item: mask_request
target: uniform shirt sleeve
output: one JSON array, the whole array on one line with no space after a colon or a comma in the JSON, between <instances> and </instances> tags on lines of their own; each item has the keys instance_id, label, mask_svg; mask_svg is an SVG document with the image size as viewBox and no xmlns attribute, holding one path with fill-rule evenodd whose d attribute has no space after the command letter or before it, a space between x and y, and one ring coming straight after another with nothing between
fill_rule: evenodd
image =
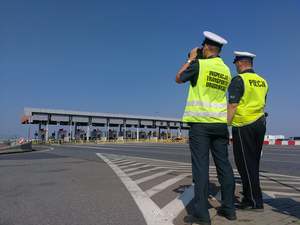
<instances>
[{"instance_id":1,"label":"uniform shirt sleeve","mask_svg":"<svg viewBox=\"0 0 300 225\"><path fill-rule=\"evenodd\" d=\"M184 83L188 81L190 81L193 87L194 86L195 86L197 82L199 71L199 61L197 60L193 60L195 61L192 61L186 70L182 73L180 77L180 81Z\"/></svg>"},{"instance_id":2,"label":"uniform shirt sleeve","mask_svg":"<svg viewBox=\"0 0 300 225\"><path fill-rule=\"evenodd\" d=\"M230 104L239 103L244 93L244 83L241 77L239 76L237 76L233 78L230 84L228 89L229 95L229 102Z\"/></svg>"}]
</instances>

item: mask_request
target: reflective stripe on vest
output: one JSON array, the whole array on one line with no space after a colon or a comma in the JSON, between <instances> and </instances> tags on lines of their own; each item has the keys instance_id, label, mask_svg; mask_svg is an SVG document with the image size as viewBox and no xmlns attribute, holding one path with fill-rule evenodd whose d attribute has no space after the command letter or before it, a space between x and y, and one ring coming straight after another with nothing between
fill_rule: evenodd
<instances>
[{"instance_id":1,"label":"reflective stripe on vest","mask_svg":"<svg viewBox=\"0 0 300 225\"><path fill-rule=\"evenodd\" d=\"M228 87L231 80L230 69L226 66L221 58L217 57L218 58L204 59L199 59L199 73L197 83L195 86L190 85L188 97L184 115L183 116L183 122L214 123L227 123L227 109L226 92Z\"/></svg>"},{"instance_id":2,"label":"reflective stripe on vest","mask_svg":"<svg viewBox=\"0 0 300 225\"><path fill-rule=\"evenodd\" d=\"M268 91L268 85L265 79L258 75L254 73L244 73L239 75L242 79L244 84L244 93L239 103L235 114L232 123L233 126L239 127L251 124L264 115L264 110L266 102L266 95Z\"/></svg>"}]
</instances>

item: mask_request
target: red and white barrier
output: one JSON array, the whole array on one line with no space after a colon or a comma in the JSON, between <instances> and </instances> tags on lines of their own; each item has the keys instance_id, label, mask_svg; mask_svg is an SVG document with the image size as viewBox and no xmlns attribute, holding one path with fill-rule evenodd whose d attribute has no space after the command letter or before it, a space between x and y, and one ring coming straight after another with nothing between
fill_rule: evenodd
<instances>
[{"instance_id":1,"label":"red and white barrier","mask_svg":"<svg viewBox=\"0 0 300 225\"><path fill-rule=\"evenodd\" d=\"M295 146L300 145L300 140L295 140L297 141L291 140L265 140L264 143L264 145L278 145L282 146L280 145L289 146Z\"/></svg>"}]
</instances>

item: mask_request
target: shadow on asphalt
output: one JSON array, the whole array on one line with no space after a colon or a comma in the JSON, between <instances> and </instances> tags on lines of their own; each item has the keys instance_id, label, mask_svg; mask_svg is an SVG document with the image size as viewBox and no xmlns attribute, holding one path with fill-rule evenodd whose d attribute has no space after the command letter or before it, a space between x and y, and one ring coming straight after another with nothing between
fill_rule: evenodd
<instances>
[{"instance_id":1,"label":"shadow on asphalt","mask_svg":"<svg viewBox=\"0 0 300 225\"><path fill-rule=\"evenodd\" d=\"M275 198L277 199L273 199L265 200L265 204L267 204L273 208L272 210L275 212L280 213L286 215L292 216L296 218L300 219L300 202L298 202L290 198Z\"/></svg>"}]
</instances>

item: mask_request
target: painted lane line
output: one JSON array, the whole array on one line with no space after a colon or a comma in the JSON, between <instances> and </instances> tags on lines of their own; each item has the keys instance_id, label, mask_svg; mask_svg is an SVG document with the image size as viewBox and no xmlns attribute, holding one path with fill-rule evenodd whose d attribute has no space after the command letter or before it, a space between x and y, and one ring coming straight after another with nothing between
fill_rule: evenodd
<instances>
[{"instance_id":1,"label":"painted lane line","mask_svg":"<svg viewBox=\"0 0 300 225\"><path fill-rule=\"evenodd\" d=\"M120 169L116 165L111 162L103 155L97 152L97 156L107 163L120 179L125 186L126 187L136 203L139 209L143 215L147 224L148 225L174 225L169 218L167 218L160 208L150 199L146 193L142 191L140 187L134 182Z\"/></svg>"},{"instance_id":2,"label":"painted lane line","mask_svg":"<svg viewBox=\"0 0 300 225\"><path fill-rule=\"evenodd\" d=\"M115 164L119 164L129 162L133 162L130 160L126 160L122 159L124 160L111 160L111 162L113 162Z\"/></svg>"},{"instance_id":3,"label":"painted lane line","mask_svg":"<svg viewBox=\"0 0 300 225\"><path fill-rule=\"evenodd\" d=\"M133 163L133 164L118 166L122 169L124 169L132 167L136 168L136 166L141 166L146 164L144 163Z\"/></svg>"},{"instance_id":4,"label":"painted lane line","mask_svg":"<svg viewBox=\"0 0 300 225\"><path fill-rule=\"evenodd\" d=\"M126 173L131 172L137 170L144 169L142 168L152 167L148 165L145 165L143 166L138 167L122 170Z\"/></svg>"},{"instance_id":5,"label":"painted lane line","mask_svg":"<svg viewBox=\"0 0 300 225\"><path fill-rule=\"evenodd\" d=\"M283 184L292 185L300 185L300 184L299 180L298 182L288 181L280 181L281 186L282 184L285 185ZM260 180L260 183L263 184L278 184L278 182L270 180ZM216 177L210 177L209 179L213 181L218 181L218 178Z\"/></svg>"},{"instance_id":6,"label":"painted lane line","mask_svg":"<svg viewBox=\"0 0 300 225\"><path fill-rule=\"evenodd\" d=\"M153 161L167 163L171 163L185 165L191 165L191 163L176 162L176 161L163 160L150 158L136 157L137 156L132 157L134 156L128 156L128 158L133 160L138 159ZM120 155L116 155L114 156L118 156ZM214 166L213 168L215 168Z\"/></svg>"},{"instance_id":7,"label":"painted lane line","mask_svg":"<svg viewBox=\"0 0 300 225\"><path fill-rule=\"evenodd\" d=\"M157 167L149 169L148 169L134 172L126 174L129 176L133 176L138 175L149 172L161 169L163 168Z\"/></svg>"},{"instance_id":8,"label":"painted lane line","mask_svg":"<svg viewBox=\"0 0 300 225\"><path fill-rule=\"evenodd\" d=\"M293 191L294 189L294 188L286 186L280 186L266 185L261 185L261 188L264 190L272 189L281 190Z\"/></svg>"},{"instance_id":9,"label":"painted lane line","mask_svg":"<svg viewBox=\"0 0 300 225\"><path fill-rule=\"evenodd\" d=\"M269 191L265 191L263 192L265 197L267 198L265 199L272 198L277 198L277 196L281 196L296 197L300 197L300 194L298 193L293 193L279 192Z\"/></svg>"},{"instance_id":10,"label":"painted lane line","mask_svg":"<svg viewBox=\"0 0 300 225\"><path fill-rule=\"evenodd\" d=\"M137 180L134 181L138 184L139 184L143 183L147 181L153 180L154 179L168 174L175 171L171 170L168 170L166 171L161 172L145 177L141 178Z\"/></svg>"},{"instance_id":11,"label":"painted lane line","mask_svg":"<svg viewBox=\"0 0 300 225\"><path fill-rule=\"evenodd\" d=\"M146 191L147 194L151 197L167 188L172 185L178 182L188 176L188 174L182 174L180 175L165 181L162 183L157 185Z\"/></svg>"},{"instance_id":12,"label":"painted lane line","mask_svg":"<svg viewBox=\"0 0 300 225\"><path fill-rule=\"evenodd\" d=\"M260 175L266 176L279 177L293 178L300 179L300 177L295 176L285 175L280 174L270 173L260 172Z\"/></svg>"},{"instance_id":13,"label":"painted lane line","mask_svg":"<svg viewBox=\"0 0 300 225\"><path fill-rule=\"evenodd\" d=\"M128 165L136 163L135 161L129 161L127 162L117 163L113 163L115 164L119 166L119 167Z\"/></svg>"},{"instance_id":14,"label":"painted lane line","mask_svg":"<svg viewBox=\"0 0 300 225\"><path fill-rule=\"evenodd\" d=\"M166 215L173 220L180 214L194 197L194 185L193 185L186 189L182 195L176 198L164 207L162 210Z\"/></svg>"},{"instance_id":15,"label":"painted lane line","mask_svg":"<svg viewBox=\"0 0 300 225\"><path fill-rule=\"evenodd\" d=\"M107 147L100 147L86 146L82 146L72 145L68 145L68 147L75 148L87 148L91 149L104 150L116 150L118 149Z\"/></svg>"},{"instance_id":16,"label":"painted lane line","mask_svg":"<svg viewBox=\"0 0 300 225\"><path fill-rule=\"evenodd\" d=\"M124 167L138 163L139 162L131 161L130 162L122 163L114 163L120 167Z\"/></svg>"}]
</instances>

